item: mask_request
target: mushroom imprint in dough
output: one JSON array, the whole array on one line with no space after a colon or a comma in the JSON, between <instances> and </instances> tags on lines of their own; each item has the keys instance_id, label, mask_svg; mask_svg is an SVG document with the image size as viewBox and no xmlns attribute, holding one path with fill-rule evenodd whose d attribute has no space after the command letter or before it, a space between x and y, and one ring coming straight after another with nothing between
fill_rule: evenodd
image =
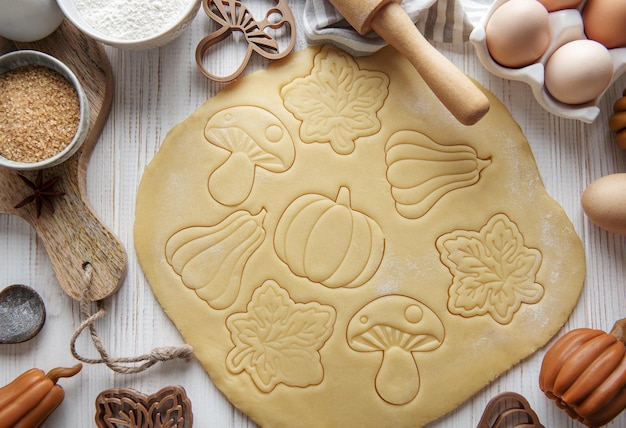
<instances>
[{"instance_id":1,"label":"mushroom imprint in dough","mask_svg":"<svg viewBox=\"0 0 626 428\"><path fill-rule=\"evenodd\" d=\"M445 334L444 327L441 321L431 309L422 303L410 297L398 295L389 295L377 299L369 303L354 315L348 324L347 333L348 343L351 348L360 352L383 352L382 361L375 382L376 391L383 400L391 404L400 405L409 403L417 396L420 386L419 372L413 353L432 351L436 349L442 344Z\"/></svg>"},{"instance_id":2,"label":"mushroom imprint in dough","mask_svg":"<svg viewBox=\"0 0 626 428\"><path fill-rule=\"evenodd\" d=\"M211 173L208 183L209 192L216 201L228 206L235 206L246 200L252 190L256 166L278 174L287 170L292 166L295 156L295 150L293 140L283 123L272 113L259 107L251 106L238 106L222 110L211 116L205 127L205 138L212 144L230 152L229 158Z\"/></svg>"}]
</instances>

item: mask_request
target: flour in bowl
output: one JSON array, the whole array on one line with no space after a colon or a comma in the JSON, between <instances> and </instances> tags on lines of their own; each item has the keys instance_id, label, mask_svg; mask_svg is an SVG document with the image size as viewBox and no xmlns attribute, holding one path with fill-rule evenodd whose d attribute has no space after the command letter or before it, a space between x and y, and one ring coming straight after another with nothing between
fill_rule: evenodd
<instances>
[{"instance_id":1,"label":"flour in bowl","mask_svg":"<svg viewBox=\"0 0 626 428\"><path fill-rule=\"evenodd\" d=\"M183 12L188 4L188 0L75 0L75 6L89 25L100 32L119 39L130 40L144 39L155 35L172 25Z\"/></svg>"}]
</instances>

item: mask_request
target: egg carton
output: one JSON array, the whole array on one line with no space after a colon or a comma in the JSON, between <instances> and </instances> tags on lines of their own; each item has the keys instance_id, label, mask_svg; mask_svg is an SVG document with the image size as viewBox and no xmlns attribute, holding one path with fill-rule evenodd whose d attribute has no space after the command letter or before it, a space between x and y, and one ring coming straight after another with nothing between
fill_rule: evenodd
<instances>
[{"instance_id":1,"label":"egg carton","mask_svg":"<svg viewBox=\"0 0 626 428\"><path fill-rule=\"evenodd\" d=\"M626 70L626 48L609 49L613 62L613 76L607 88L593 100L587 103L574 105L561 102L552 97L545 87L544 77L545 65L550 56L560 47L567 43L575 40L586 39L581 12L584 6L584 2L576 9L567 9L549 13L549 22L552 38L545 52L535 63L519 68L512 68L504 67L493 60L487 48L486 39L486 24L496 10L509 0L496 0L470 34L470 41L473 45L477 56L484 67L493 74L506 79L525 82L529 85L536 100L547 111L560 117L579 120L586 123L592 123L600 113L599 103L606 91Z\"/></svg>"}]
</instances>

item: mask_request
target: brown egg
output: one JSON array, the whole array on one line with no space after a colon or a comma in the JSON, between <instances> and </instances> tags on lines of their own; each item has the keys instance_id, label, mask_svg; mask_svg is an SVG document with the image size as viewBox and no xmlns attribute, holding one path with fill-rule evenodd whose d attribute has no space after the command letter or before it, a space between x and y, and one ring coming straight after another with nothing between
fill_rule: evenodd
<instances>
[{"instance_id":1,"label":"brown egg","mask_svg":"<svg viewBox=\"0 0 626 428\"><path fill-rule=\"evenodd\" d=\"M600 42L609 49L621 47L626 47L626 2L621 0L588 0L583 10L583 21L585 34L590 39Z\"/></svg>"},{"instance_id":2,"label":"brown egg","mask_svg":"<svg viewBox=\"0 0 626 428\"><path fill-rule=\"evenodd\" d=\"M618 173L605 176L591 183L584 191L581 198L583 210L591 221L601 228L614 233L626 235L626 173Z\"/></svg>"},{"instance_id":3,"label":"brown egg","mask_svg":"<svg viewBox=\"0 0 626 428\"><path fill-rule=\"evenodd\" d=\"M539 2L543 4L549 12L557 11L559 10L577 8L582 2L582 0L539 0Z\"/></svg>"},{"instance_id":4,"label":"brown egg","mask_svg":"<svg viewBox=\"0 0 626 428\"><path fill-rule=\"evenodd\" d=\"M509 0L496 9L488 21L485 28L485 35L487 47L492 58L503 67L517 68L532 64L543 55L550 41L550 25L547 9L536 0Z\"/></svg>"}]
</instances>

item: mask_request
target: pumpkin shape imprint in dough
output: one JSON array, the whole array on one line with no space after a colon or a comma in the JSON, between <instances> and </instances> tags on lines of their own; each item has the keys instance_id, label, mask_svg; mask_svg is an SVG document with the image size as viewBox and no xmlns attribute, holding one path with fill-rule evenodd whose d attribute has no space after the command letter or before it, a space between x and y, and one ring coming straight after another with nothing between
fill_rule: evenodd
<instances>
[{"instance_id":1,"label":"pumpkin shape imprint in dough","mask_svg":"<svg viewBox=\"0 0 626 428\"><path fill-rule=\"evenodd\" d=\"M233 304L238 295L245 266L248 260L264 240L265 232L262 226L266 212L263 208L258 214L252 215L246 211L238 211L230 215L219 223L212 226L195 226L182 229L170 237L165 246L166 259L188 288L195 290L197 295L215 309L224 309Z\"/></svg>"},{"instance_id":2,"label":"pumpkin shape imprint in dough","mask_svg":"<svg viewBox=\"0 0 626 428\"><path fill-rule=\"evenodd\" d=\"M362 285L372 277L380 265L384 250L384 237L379 225L368 216L351 208L349 188L341 187L335 201L318 194L307 194L298 198L289 205L279 220L274 239L275 249L280 259L287 264L294 274L331 288L347 287L352 288Z\"/></svg>"},{"instance_id":3,"label":"pumpkin shape imprint in dough","mask_svg":"<svg viewBox=\"0 0 626 428\"><path fill-rule=\"evenodd\" d=\"M405 218L414 219L420 218L430 210L440 198L453 190L473 185L479 180L481 171L491 163L491 159L482 159L478 157L475 150L471 146L462 144L446 146L439 144L420 132L404 130L397 132L391 136L386 145L387 180L392 185L392 196L396 203L396 211Z\"/></svg>"},{"instance_id":4,"label":"pumpkin shape imprint in dough","mask_svg":"<svg viewBox=\"0 0 626 428\"><path fill-rule=\"evenodd\" d=\"M272 113L259 107L251 106L237 106L220 111L212 116L205 127L205 136L210 143L231 153L224 163L219 166L211 173L208 183L209 192L216 201L228 206L235 206L246 200L252 190L256 167L277 173L286 171L293 164L295 155L294 143L284 124Z\"/></svg>"}]
</instances>

